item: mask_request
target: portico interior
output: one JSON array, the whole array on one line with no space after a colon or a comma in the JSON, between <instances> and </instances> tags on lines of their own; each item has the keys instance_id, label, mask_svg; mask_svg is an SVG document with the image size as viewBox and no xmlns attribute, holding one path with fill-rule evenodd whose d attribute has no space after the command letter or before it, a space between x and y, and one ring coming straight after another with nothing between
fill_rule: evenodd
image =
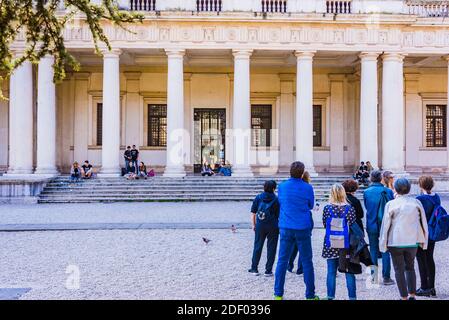
<instances>
[{"instance_id":1,"label":"portico interior","mask_svg":"<svg viewBox=\"0 0 449 320\"><path fill-rule=\"evenodd\" d=\"M378 84L372 102L378 104L377 113L372 119L361 105L361 90L364 83L361 79L363 57L360 52L334 51L317 51L312 54L313 76L313 113L306 115L308 122L312 121L313 153L310 160L314 170L321 173L352 172L360 160L369 160L381 167L392 167L382 163L382 153L388 140L383 135L401 131L404 125L404 150L397 149L396 153L403 153L403 169L408 172L446 172L449 161L447 146L447 62L442 55L415 54L405 56L403 61L404 121L395 123L389 117L383 118L382 111L383 95L392 93L383 87L384 58L381 53L375 53L376 73L367 75L370 81ZM183 110L182 125L185 130L181 158L186 173L193 173L195 165L209 153L208 161L227 160L233 164L237 162L235 153L240 152L228 130L233 128L237 117L250 117L251 133L248 161L253 173L271 173L286 172L290 163L296 160L304 142L297 133L302 114L297 114L297 87L299 62L298 53L285 50L254 50L247 55L250 62L249 84L250 112L235 108L235 61L237 56L230 50L187 50L180 55L183 62ZM129 145L137 145L141 153L141 161L163 173L167 161L167 125L170 114L167 110L169 81L167 51L160 49L123 49L117 56L119 60L120 120L120 154ZM102 139L111 128L104 127L103 117L108 110L103 110L104 88L104 60L89 49L72 51L83 67L79 72L70 72L64 82L56 85L56 167L59 172L68 172L73 161L81 162L87 159L97 167L102 168ZM195 124L195 110L225 110L226 136L210 140L210 134L203 144L209 143L209 149L205 150ZM9 164L9 102L0 101L0 168L7 172ZM37 65L34 69L33 131L37 132L37 92L38 70ZM377 137L378 146L371 144L367 134ZM37 153L33 151L33 167L37 167ZM361 146L367 144L372 150L366 153ZM9 94L9 86L5 83L4 91ZM37 135L33 134L35 145L37 144ZM124 165L120 155L120 165Z\"/></svg>"}]
</instances>

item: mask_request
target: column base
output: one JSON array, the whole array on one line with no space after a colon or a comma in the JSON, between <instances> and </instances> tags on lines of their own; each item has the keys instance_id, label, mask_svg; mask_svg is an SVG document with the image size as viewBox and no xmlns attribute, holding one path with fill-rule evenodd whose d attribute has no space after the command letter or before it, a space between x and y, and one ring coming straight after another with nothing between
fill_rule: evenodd
<instances>
[{"instance_id":1,"label":"column base","mask_svg":"<svg viewBox=\"0 0 449 320\"><path fill-rule=\"evenodd\" d=\"M163 172L163 177L176 178L184 177L187 175L183 166L177 166L175 167L166 167L164 173Z\"/></svg>"},{"instance_id":2,"label":"column base","mask_svg":"<svg viewBox=\"0 0 449 320\"><path fill-rule=\"evenodd\" d=\"M31 168L27 169L9 169L5 175L32 175L33 173L33 169Z\"/></svg>"},{"instance_id":3,"label":"column base","mask_svg":"<svg viewBox=\"0 0 449 320\"><path fill-rule=\"evenodd\" d=\"M34 173L35 175L39 175L41 177L55 177L59 175L59 174L58 170L54 167L46 167L48 168L42 167L37 167Z\"/></svg>"},{"instance_id":4,"label":"column base","mask_svg":"<svg viewBox=\"0 0 449 320\"><path fill-rule=\"evenodd\" d=\"M254 177L254 175L250 167L248 166L241 166L239 167L233 167L232 170L232 176L235 177Z\"/></svg>"}]
</instances>

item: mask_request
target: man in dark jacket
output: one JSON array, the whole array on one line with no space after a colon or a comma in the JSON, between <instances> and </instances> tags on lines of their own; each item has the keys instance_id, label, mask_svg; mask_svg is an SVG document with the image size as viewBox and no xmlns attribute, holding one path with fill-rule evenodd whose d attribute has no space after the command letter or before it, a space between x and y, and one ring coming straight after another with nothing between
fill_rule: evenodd
<instances>
[{"instance_id":1,"label":"man in dark jacket","mask_svg":"<svg viewBox=\"0 0 449 320\"><path fill-rule=\"evenodd\" d=\"M378 264L379 245L380 227L380 214L384 209L385 202L389 201L394 199L394 195L391 189L387 188L381 183L382 179L382 171L376 170L371 172L371 186L364 191L364 203L366 210L366 229L368 234L369 244L372 261L376 267ZM382 254L382 267L383 285L392 285L396 283L390 278L391 266L390 254L387 252ZM377 275L373 273L373 281L377 280L374 279Z\"/></svg>"},{"instance_id":2,"label":"man in dark jacket","mask_svg":"<svg viewBox=\"0 0 449 320\"><path fill-rule=\"evenodd\" d=\"M251 269L247 271L254 275L259 275L258 266L261 256L265 239L267 239L267 261L264 276L273 276L272 270L275 259L276 252L279 233L278 223L279 215L279 202L274 192L276 188L276 182L272 180L264 182L264 192L256 196L251 207L251 217L253 229L255 232L255 238Z\"/></svg>"}]
</instances>

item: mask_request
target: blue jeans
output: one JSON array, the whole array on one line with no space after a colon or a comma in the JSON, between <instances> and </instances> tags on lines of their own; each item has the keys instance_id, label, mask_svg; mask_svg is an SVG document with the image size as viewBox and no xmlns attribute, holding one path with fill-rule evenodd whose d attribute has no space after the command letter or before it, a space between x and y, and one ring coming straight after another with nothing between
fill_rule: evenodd
<instances>
[{"instance_id":1,"label":"blue jeans","mask_svg":"<svg viewBox=\"0 0 449 320\"><path fill-rule=\"evenodd\" d=\"M335 299L336 285L336 278L339 261L339 258L333 259L327 259L327 297L332 300ZM354 274L345 273L346 280L346 284L348 291L348 295L350 300L356 300L356 279Z\"/></svg>"},{"instance_id":2,"label":"blue jeans","mask_svg":"<svg viewBox=\"0 0 449 320\"><path fill-rule=\"evenodd\" d=\"M315 297L315 286L314 282L315 280L313 262L313 258L311 238L312 230L308 229L303 230L285 229L281 228L280 231L280 242L279 255L276 269L275 278L274 294L277 296L284 296L284 286L286 273L293 246L296 243L300 253L301 257L304 274L304 282L306 286L306 298L311 299Z\"/></svg>"},{"instance_id":3,"label":"blue jeans","mask_svg":"<svg viewBox=\"0 0 449 320\"><path fill-rule=\"evenodd\" d=\"M130 169L130 165L129 165L131 161L127 159L125 159L125 163L126 173L129 173Z\"/></svg>"},{"instance_id":4,"label":"blue jeans","mask_svg":"<svg viewBox=\"0 0 449 320\"><path fill-rule=\"evenodd\" d=\"M266 225L259 223L256 225L254 246L251 270L258 270L258 266L261 256L265 239L267 239L267 260L265 270L267 273L271 273L275 259L276 252L279 234L279 228L275 225Z\"/></svg>"},{"instance_id":5,"label":"blue jeans","mask_svg":"<svg viewBox=\"0 0 449 320\"><path fill-rule=\"evenodd\" d=\"M135 168L135 172L138 176L139 172L139 161L137 160L131 160L130 162L132 163Z\"/></svg>"},{"instance_id":6,"label":"blue jeans","mask_svg":"<svg viewBox=\"0 0 449 320\"><path fill-rule=\"evenodd\" d=\"M372 261L377 267L378 263L379 245L379 237L380 237L379 233L370 233L368 232L369 243L369 247ZM391 263L390 254L391 253L387 252L386 253L382 253L382 275L384 279L390 279L391 271Z\"/></svg>"},{"instance_id":7,"label":"blue jeans","mask_svg":"<svg viewBox=\"0 0 449 320\"><path fill-rule=\"evenodd\" d=\"M288 266L288 269L291 273L294 268L294 263L297 255L298 255L298 262L297 273L303 273L303 269L301 259L301 254L298 251L298 249L296 243L294 243ZM299 256L298 254L299 253Z\"/></svg>"}]
</instances>

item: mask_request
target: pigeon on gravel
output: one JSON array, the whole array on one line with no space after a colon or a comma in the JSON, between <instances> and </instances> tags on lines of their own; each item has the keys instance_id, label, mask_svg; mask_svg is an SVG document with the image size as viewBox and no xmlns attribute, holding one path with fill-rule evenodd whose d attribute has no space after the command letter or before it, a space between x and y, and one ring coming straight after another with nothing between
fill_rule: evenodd
<instances>
[{"instance_id":1,"label":"pigeon on gravel","mask_svg":"<svg viewBox=\"0 0 449 320\"><path fill-rule=\"evenodd\" d=\"M231 225L231 231L232 233L236 233L237 231L237 227L235 225Z\"/></svg>"},{"instance_id":2,"label":"pigeon on gravel","mask_svg":"<svg viewBox=\"0 0 449 320\"><path fill-rule=\"evenodd\" d=\"M204 237L202 237L203 242L207 244L211 241L211 240Z\"/></svg>"}]
</instances>

